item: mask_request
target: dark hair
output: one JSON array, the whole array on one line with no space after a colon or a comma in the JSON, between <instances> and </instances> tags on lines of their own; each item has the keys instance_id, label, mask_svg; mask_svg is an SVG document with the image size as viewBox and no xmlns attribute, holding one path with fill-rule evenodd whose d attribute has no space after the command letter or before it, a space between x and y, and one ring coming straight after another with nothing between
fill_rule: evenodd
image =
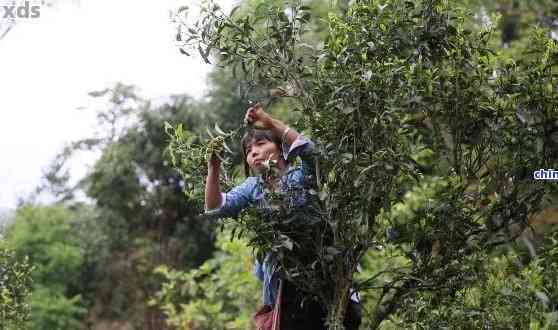
<instances>
[{"instance_id":1,"label":"dark hair","mask_svg":"<svg viewBox=\"0 0 558 330\"><path fill-rule=\"evenodd\" d=\"M250 168L247 162L247 156L246 152L248 145L254 143L263 139L267 140L276 144L280 151L282 152L282 144L280 138L277 137L269 130L249 129L244 135L241 140L241 146L242 158L244 169L244 173L246 177L250 176Z\"/></svg>"}]
</instances>

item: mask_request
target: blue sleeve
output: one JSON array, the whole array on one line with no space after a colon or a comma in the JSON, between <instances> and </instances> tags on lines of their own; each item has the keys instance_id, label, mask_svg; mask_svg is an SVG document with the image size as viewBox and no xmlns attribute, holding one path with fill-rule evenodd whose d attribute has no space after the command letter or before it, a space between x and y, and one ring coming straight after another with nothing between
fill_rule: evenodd
<instances>
[{"instance_id":1,"label":"blue sleeve","mask_svg":"<svg viewBox=\"0 0 558 330\"><path fill-rule=\"evenodd\" d=\"M221 206L215 209L205 210L205 215L221 218L222 217L237 217L240 212L251 204L254 189L256 181L254 177L248 177L243 183L235 187L226 193L222 193L222 202Z\"/></svg>"},{"instance_id":2,"label":"blue sleeve","mask_svg":"<svg viewBox=\"0 0 558 330\"><path fill-rule=\"evenodd\" d=\"M288 163L292 163L299 156L302 162L301 165L304 175L313 175L315 171L315 161L313 153L315 146L313 142L302 134L299 134L297 138L293 142L290 146L284 142L282 147L284 160L285 159Z\"/></svg>"}]
</instances>

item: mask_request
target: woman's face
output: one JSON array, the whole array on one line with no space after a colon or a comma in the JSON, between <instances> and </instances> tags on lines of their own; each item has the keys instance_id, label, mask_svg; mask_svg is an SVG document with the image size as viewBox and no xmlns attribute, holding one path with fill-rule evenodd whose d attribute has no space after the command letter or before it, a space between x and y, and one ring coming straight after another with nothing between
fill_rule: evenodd
<instances>
[{"instance_id":1,"label":"woman's face","mask_svg":"<svg viewBox=\"0 0 558 330\"><path fill-rule=\"evenodd\" d=\"M246 150L246 160L250 168L257 171L263 169L263 162L269 159L279 161L280 151L276 144L266 139L262 139L253 141L247 145Z\"/></svg>"}]
</instances>

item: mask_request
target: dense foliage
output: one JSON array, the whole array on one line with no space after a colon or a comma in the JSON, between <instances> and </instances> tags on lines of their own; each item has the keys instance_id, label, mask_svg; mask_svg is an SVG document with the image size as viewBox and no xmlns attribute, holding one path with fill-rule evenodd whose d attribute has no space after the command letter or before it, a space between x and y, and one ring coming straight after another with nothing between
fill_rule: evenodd
<instances>
[{"instance_id":1,"label":"dense foliage","mask_svg":"<svg viewBox=\"0 0 558 330\"><path fill-rule=\"evenodd\" d=\"M177 329L215 329L223 327L230 329L254 329L251 318L254 307L260 304L259 293L261 289L261 285L252 274L253 268L251 253L244 240L233 240L229 230L219 233L216 245L218 250L213 257L205 262L199 268L186 272L182 272L164 267L156 269L157 273L164 277L165 283L155 297L151 304L160 305L167 317L167 324Z\"/></svg>"},{"instance_id":2,"label":"dense foliage","mask_svg":"<svg viewBox=\"0 0 558 330\"><path fill-rule=\"evenodd\" d=\"M31 275L32 268L27 258L19 259L14 252L9 250L4 247L0 247L0 323L7 329L16 329L22 326L29 318L30 308L27 300L29 296L31 284Z\"/></svg>"},{"instance_id":3,"label":"dense foliage","mask_svg":"<svg viewBox=\"0 0 558 330\"><path fill-rule=\"evenodd\" d=\"M86 311L87 302L81 292L85 292L89 285L87 281L87 266L85 257L86 251L85 240L81 240L80 227L83 222L76 218L77 213L59 206L39 207L28 205L18 209L13 225L6 231L4 245L13 250L18 258L28 258L34 269L29 275L32 281L29 322L20 327L32 329L75 328L81 326L81 320ZM83 209L83 219L86 219L87 210Z\"/></svg>"},{"instance_id":4,"label":"dense foliage","mask_svg":"<svg viewBox=\"0 0 558 330\"><path fill-rule=\"evenodd\" d=\"M467 11L451 1L419 1L393 1L385 4L375 1L356 1L342 14L328 16L329 33L320 49L304 43L305 25L311 19L310 8L300 3L258 5L251 13L226 15L210 1L198 22L191 26L183 40L207 61L212 54L223 66L242 68L245 79L269 88L280 86L295 101L303 116L299 123L318 143L319 169L317 173L324 239L328 246L315 246L312 255L327 261L321 265L328 275L324 278L314 277L315 286L305 286L328 306L330 328L338 328L356 268L368 249L388 245L391 256L385 255L386 263L367 284L380 290L370 325L376 327L389 316L396 315L404 322L418 323L417 311L423 308L437 309L465 290L488 280L488 260L527 227L529 217L551 205L557 193L554 185L534 184L532 174L537 168L551 168L557 157L556 71L558 48L543 29L533 32L530 53L514 61L490 48L491 29L486 26L471 27ZM253 231L258 248L268 250L272 242L289 234L285 231L266 239L264 230ZM293 279L300 274L299 264L291 268L283 257L283 267ZM306 248L316 237L307 236L289 239ZM409 206L407 197L411 193L423 197L417 206ZM388 281L382 285L370 285L380 276ZM389 262L393 255L399 263Z\"/></svg>"}]
</instances>

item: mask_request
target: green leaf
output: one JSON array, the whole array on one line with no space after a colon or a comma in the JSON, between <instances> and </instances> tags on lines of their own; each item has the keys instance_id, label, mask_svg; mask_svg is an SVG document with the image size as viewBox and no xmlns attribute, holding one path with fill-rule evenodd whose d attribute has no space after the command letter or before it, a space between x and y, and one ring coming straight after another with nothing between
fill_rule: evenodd
<instances>
[{"instance_id":1,"label":"green leaf","mask_svg":"<svg viewBox=\"0 0 558 330\"><path fill-rule=\"evenodd\" d=\"M337 248L330 246L326 248L326 253L332 255L338 255L340 252Z\"/></svg>"},{"instance_id":2,"label":"green leaf","mask_svg":"<svg viewBox=\"0 0 558 330\"><path fill-rule=\"evenodd\" d=\"M323 190L322 189L319 193L319 198L322 202L323 201L327 198L328 194L327 191Z\"/></svg>"},{"instance_id":3,"label":"green leaf","mask_svg":"<svg viewBox=\"0 0 558 330\"><path fill-rule=\"evenodd\" d=\"M342 112L345 114L350 114L355 110L354 107L350 106L346 106L342 108Z\"/></svg>"},{"instance_id":4,"label":"green leaf","mask_svg":"<svg viewBox=\"0 0 558 330\"><path fill-rule=\"evenodd\" d=\"M234 7L233 7L229 15L229 17L232 17L235 13L235 12L242 6L238 5Z\"/></svg>"},{"instance_id":5,"label":"green leaf","mask_svg":"<svg viewBox=\"0 0 558 330\"><path fill-rule=\"evenodd\" d=\"M202 46L198 46L198 50L201 57L202 57L206 64L211 64L211 63L208 58L209 53L210 49L208 46L205 51L200 47Z\"/></svg>"},{"instance_id":6,"label":"green leaf","mask_svg":"<svg viewBox=\"0 0 558 330\"><path fill-rule=\"evenodd\" d=\"M293 248L293 241L291 239L287 238L286 239L282 241L282 245L289 250L292 250Z\"/></svg>"},{"instance_id":7,"label":"green leaf","mask_svg":"<svg viewBox=\"0 0 558 330\"><path fill-rule=\"evenodd\" d=\"M213 139L215 138L214 134L213 134L209 128L210 127L206 127L206 131L210 138Z\"/></svg>"},{"instance_id":8,"label":"green leaf","mask_svg":"<svg viewBox=\"0 0 558 330\"><path fill-rule=\"evenodd\" d=\"M223 144L223 146L227 152L231 154L233 153L232 151L226 143L225 141Z\"/></svg>"},{"instance_id":9,"label":"green leaf","mask_svg":"<svg viewBox=\"0 0 558 330\"><path fill-rule=\"evenodd\" d=\"M217 123L215 123L214 128L217 133L221 135L226 135L226 133L222 131L222 130Z\"/></svg>"}]
</instances>

